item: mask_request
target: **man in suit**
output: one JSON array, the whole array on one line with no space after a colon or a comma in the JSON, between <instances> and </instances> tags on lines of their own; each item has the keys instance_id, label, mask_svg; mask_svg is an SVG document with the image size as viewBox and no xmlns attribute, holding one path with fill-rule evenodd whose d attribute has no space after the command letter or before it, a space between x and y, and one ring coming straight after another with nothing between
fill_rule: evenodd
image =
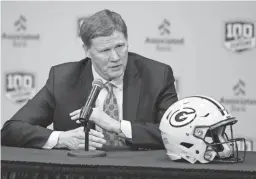
<instances>
[{"instance_id":1,"label":"man in suit","mask_svg":"<svg viewBox=\"0 0 256 179\"><path fill-rule=\"evenodd\" d=\"M134 53L128 52L128 43L127 28L125 23L120 15L107 9L96 13L85 20L81 26L80 33L84 46L87 57L79 62L71 62L62 64L55 66L50 69L49 77L44 87L29 101L9 120L4 125L1 131L1 137L2 145L11 146L52 149L53 148L84 149L84 131L78 121L80 110L87 98L92 87L92 82L96 79L100 79L107 85L100 92L92 112L90 119L96 126L90 130L89 139L89 150L101 149L104 146L129 146L133 149L157 149L164 148L158 127L162 116L169 106L178 100L174 84L174 79L172 70L170 66L157 62ZM53 122L53 130L46 128Z\"/></svg>"}]
</instances>

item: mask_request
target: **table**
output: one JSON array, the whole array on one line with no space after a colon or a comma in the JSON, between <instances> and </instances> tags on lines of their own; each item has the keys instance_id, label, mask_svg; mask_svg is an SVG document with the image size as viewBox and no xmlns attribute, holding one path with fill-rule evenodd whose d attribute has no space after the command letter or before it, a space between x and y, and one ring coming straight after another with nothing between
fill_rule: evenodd
<instances>
[{"instance_id":1,"label":"table","mask_svg":"<svg viewBox=\"0 0 256 179\"><path fill-rule=\"evenodd\" d=\"M105 178L110 179L124 179L128 178L137 179L143 178L150 179L174 179L178 178L213 179L219 179L223 178L228 179L242 179L246 178L251 179L256 179L256 152L247 152L246 158L244 163L228 164L219 163L201 164L191 164L184 162L174 162L169 159L164 150L140 151L129 151L125 150L121 151L108 151L106 157L90 158L78 158L67 156L68 150L47 150L7 147L1 147L1 179L42 179L84 179L88 178L93 179L101 179Z\"/></svg>"}]
</instances>

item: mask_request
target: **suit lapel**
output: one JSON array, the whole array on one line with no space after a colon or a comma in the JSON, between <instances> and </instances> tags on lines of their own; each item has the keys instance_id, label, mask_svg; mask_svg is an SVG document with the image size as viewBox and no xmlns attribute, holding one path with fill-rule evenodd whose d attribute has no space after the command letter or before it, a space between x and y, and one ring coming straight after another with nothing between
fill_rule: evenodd
<instances>
[{"instance_id":1,"label":"suit lapel","mask_svg":"<svg viewBox=\"0 0 256 179\"><path fill-rule=\"evenodd\" d=\"M76 96L79 96L79 99L78 99L80 107L84 105L86 101L92 87L93 75L92 76L91 60L89 59L85 59L89 61L84 62L86 63L83 69L81 69L81 73L79 77L79 80L77 84L76 90L73 90L77 92Z\"/></svg>"},{"instance_id":2,"label":"suit lapel","mask_svg":"<svg viewBox=\"0 0 256 179\"><path fill-rule=\"evenodd\" d=\"M134 60L129 58L128 59L127 65L124 77L124 82L123 101L123 116L124 120L133 121L136 119L140 95L141 85L141 80L138 74L138 70L134 63Z\"/></svg>"}]
</instances>

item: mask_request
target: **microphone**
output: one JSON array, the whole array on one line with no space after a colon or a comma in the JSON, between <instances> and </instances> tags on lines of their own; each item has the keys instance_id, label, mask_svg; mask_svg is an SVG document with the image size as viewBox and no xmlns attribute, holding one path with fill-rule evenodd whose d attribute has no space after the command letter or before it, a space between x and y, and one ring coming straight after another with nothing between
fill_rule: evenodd
<instances>
[{"instance_id":1,"label":"microphone","mask_svg":"<svg viewBox=\"0 0 256 179\"><path fill-rule=\"evenodd\" d=\"M92 123L89 119L91 115L92 111L92 109L98 96L100 91L104 86L103 81L99 79L92 81L92 88L84 106L81 109L80 115L79 117L79 121L83 124L84 128L85 138L85 146L84 151L82 150L75 150L68 152L68 156L84 158L102 157L106 156L106 152L105 151L95 150L89 151L89 132L91 128Z\"/></svg>"},{"instance_id":2,"label":"microphone","mask_svg":"<svg viewBox=\"0 0 256 179\"><path fill-rule=\"evenodd\" d=\"M82 123L88 122L91 114L92 112L92 107L93 107L98 96L100 91L104 86L103 82L101 81L103 80L97 79L92 82L92 88L85 104L82 108L80 114L79 121Z\"/></svg>"}]
</instances>

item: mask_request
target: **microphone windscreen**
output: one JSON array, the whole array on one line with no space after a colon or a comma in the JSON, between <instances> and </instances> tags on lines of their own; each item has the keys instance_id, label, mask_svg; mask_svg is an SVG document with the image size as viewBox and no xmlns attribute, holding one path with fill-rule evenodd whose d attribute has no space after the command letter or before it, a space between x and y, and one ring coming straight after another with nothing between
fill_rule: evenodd
<instances>
[{"instance_id":1,"label":"microphone windscreen","mask_svg":"<svg viewBox=\"0 0 256 179\"><path fill-rule=\"evenodd\" d=\"M97 86L101 88L101 90L104 86L103 81L101 79L97 79L92 82L92 86L96 85Z\"/></svg>"}]
</instances>

